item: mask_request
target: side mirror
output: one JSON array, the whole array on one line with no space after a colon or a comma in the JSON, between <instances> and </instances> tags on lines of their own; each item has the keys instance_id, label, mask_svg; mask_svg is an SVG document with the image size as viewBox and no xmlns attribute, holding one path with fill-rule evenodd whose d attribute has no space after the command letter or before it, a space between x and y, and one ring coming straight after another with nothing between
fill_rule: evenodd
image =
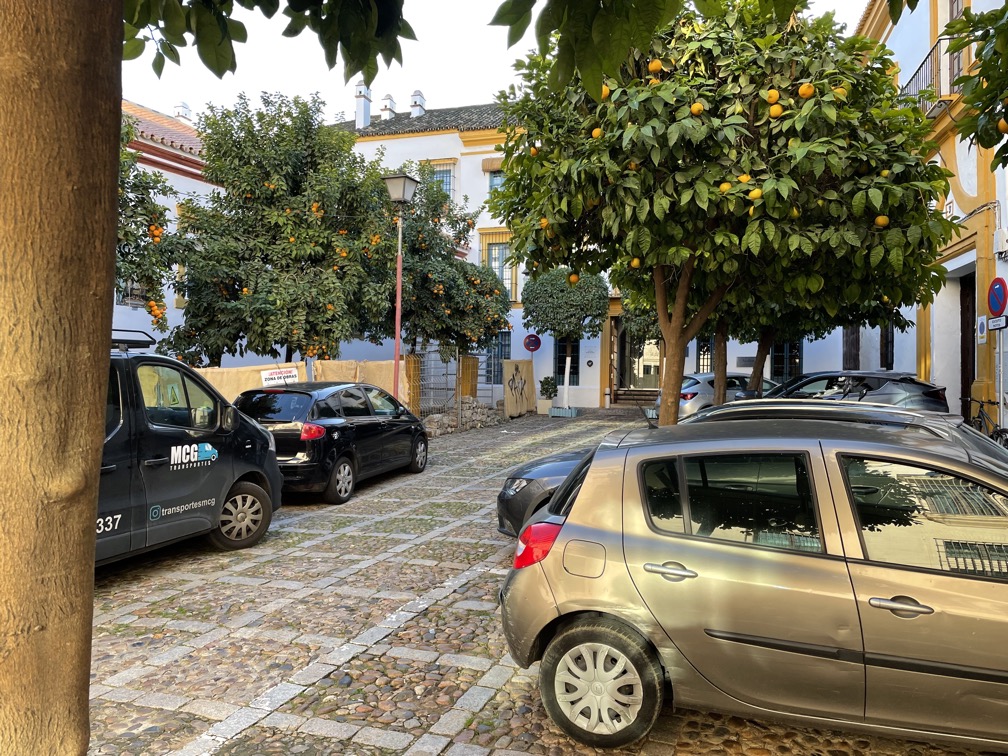
<instances>
[{"instance_id":1,"label":"side mirror","mask_svg":"<svg viewBox=\"0 0 1008 756\"><path fill-rule=\"evenodd\" d=\"M239 419L238 416L238 410L232 405L229 404L224 407L221 425L222 429L227 432L232 432L237 428Z\"/></svg>"},{"instance_id":2,"label":"side mirror","mask_svg":"<svg viewBox=\"0 0 1008 756\"><path fill-rule=\"evenodd\" d=\"M735 401L757 399L761 398L762 392L758 389L748 390L750 389L744 389L736 392L734 397Z\"/></svg>"}]
</instances>

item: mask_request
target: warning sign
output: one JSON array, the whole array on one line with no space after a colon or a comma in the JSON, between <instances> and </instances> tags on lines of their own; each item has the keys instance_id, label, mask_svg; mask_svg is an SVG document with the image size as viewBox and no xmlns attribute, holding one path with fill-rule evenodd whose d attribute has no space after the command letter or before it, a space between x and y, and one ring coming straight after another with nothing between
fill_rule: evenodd
<instances>
[{"instance_id":1,"label":"warning sign","mask_svg":"<svg viewBox=\"0 0 1008 756\"><path fill-rule=\"evenodd\" d=\"M168 402L169 406L176 406L180 404L178 389L177 385L171 384L168 389Z\"/></svg>"},{"instance_id":2,"label":"warning sign","mask_svg":"<svg viewBox=\"0 0 1008 756\"><path fill-rule=\"evenodd\" d=\"M268 370L260 371L262 383L262 387L267 387L280 385L281 386L298 381L298 374L296 366L288 368L279 368Z\"/></svg>"}]
</instances>

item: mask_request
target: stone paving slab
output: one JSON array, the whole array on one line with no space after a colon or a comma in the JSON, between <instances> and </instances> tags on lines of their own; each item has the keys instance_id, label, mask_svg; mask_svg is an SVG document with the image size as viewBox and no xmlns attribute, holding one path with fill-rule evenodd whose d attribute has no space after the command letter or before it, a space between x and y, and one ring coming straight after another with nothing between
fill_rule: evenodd
<instances>
[{"instance_id":1,"label":"stone paving slab","mask_svg":"<svg viewBox=\"0 0 1008 756\"><path fill-rule=\"evenodd\" d=\"M500 624L496 593L513 557L514 541L496 532L495 498L510 471L526 461L558 450L586 448L611 431L641 426L638 412L590 411L568 421L532 415L501 426L431 439L429 468L421 475L391 474L362 483L346 506L328 506L312 496L287 497L264 541L247 551L221 553L196 540L96 570L91 696L92 756L171 754L175 756L328 755L495 756L596 753L569 740L547 717L538 690L537 668L519 670L508 655ZM648 739L616 754L674 755L685 754L871 756L970 754L961 750L686 711L673 712L669 706Z\"/></svg>"}]
</instances>

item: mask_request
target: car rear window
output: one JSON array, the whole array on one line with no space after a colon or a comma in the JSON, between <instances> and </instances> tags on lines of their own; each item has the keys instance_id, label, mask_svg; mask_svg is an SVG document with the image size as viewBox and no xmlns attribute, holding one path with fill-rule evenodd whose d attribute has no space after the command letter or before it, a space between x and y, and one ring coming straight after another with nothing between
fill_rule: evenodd
<instances>
[{"instance_id":1,"label":"car rear window","mask_svg":"<svg viewBox=\"0 0 1008 756\"><path fill-rule=\"evenodd\" d=\"M246 415L260 422L293 422L304 421L312 404L312 399L310 395L305 393L289 391L258 391L242 393L234 405Z\"/></svg>"}]
</instances>

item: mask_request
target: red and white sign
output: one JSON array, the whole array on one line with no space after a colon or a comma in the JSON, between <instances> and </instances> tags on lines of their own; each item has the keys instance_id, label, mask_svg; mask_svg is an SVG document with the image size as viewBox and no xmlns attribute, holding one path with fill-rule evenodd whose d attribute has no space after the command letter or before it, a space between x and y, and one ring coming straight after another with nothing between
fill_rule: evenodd
<instances>
[{"instance_id":1,"label":"red and white sign","mask_svg":"<svg viewBox=\"0 0 1008 756\"><path fill-rule=\"evenodd\" d=\"M291 383L297 382L299 379L296 366L287 368L279 368L261 371L262 386L267 387L280 385L281 386Z\"/></svg>"}]
</instances>

